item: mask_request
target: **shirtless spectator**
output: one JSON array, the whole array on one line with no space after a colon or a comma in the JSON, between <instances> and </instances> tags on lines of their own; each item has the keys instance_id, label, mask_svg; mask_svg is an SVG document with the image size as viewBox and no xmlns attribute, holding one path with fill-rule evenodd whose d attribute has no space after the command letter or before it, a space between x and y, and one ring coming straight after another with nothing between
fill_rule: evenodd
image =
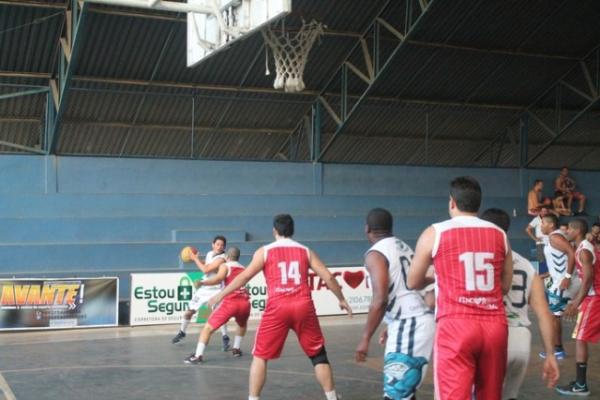
<instances>
[{"instance_id":1,"label":"shirtless spectator","mask_svg":"<svg viewBox=\"0 0 600 400\"><path fill-rule=\"evenodd\" d=\"M572 204L574 200L579 201L579 206L578 211L574 214L583 216L587 215L584 210L586 201L586 197L580 192L576 191L576 183L574 179L569 176L569 172L568 167L563 167L560 172L555 181L555 192L560 192L563 197L564 195L566 202L566 208L572 212Z\"/></svg>"},{"instance_id":2,"label":"shirtless spectator","mask_svg":"<svg viewBox=\"0 0 600 400\"><path fill-rule=\"evenodd\" d=\"M569 216L573 215L572 210L566 207L565 201L568 197L562 194L564 193L557 191L553 200L552 199L553 208L555 212L555 215L560 216Z\"/></svg>"},{"instance_id":3,"label":"shirtless spectator","mask_svg":"<svg viewBox=\"0 0 600 400\"><path fill-rule=\"evenodd\" d=\"M542 194L543 186L543 181L537 178L534 182L533 188L529 191L528 196L528 214L531 216L537 216L541 214L545 214L546 212L550 211L554 213L551 209L552 205L552 201L548 198L544 198Z\"/></svg>"}]
</instances>

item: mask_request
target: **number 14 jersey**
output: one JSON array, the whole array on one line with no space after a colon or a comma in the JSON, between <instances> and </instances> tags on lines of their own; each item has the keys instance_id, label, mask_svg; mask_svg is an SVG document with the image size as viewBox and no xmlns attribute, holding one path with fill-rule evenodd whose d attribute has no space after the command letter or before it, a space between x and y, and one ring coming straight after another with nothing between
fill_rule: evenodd
<instances>
[{"instance_id":1,"label":"number 14 jersey","mask_svg":"<svg viewBox=\"0 0 600 400\"><path fill-rule=\"evenodd\" d=\"M495 225L473 216L460 216L433 225L435 236L432 255L436 278L436 314L437 320L448 316L468 319L497 321L506 323L506 318L501 283L501 275L508 248L506 233Z\"/></svg>"},{"instance_id":2,"label":"number 14 jersey","mask_svg":"<svg viewBox=\"0 0 600 400\"><path fill-rule=\"evenodd\" d=\"M295 241L288 238L284 238L275 241L268 245L264 246L265 265L263 271L266 282L269 302L282 298L289 300L311 299L311 290L309 285L308 276L310 265L310 250L306 247Z\"/></svg>"}]
</instances>

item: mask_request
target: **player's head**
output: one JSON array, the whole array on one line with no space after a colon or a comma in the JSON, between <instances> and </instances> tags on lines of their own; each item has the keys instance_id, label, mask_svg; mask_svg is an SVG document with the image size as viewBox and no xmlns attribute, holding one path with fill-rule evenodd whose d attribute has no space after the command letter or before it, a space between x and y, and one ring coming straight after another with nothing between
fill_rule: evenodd
<instances>
[{"instance_id":1,"label":"player's head","mask_svg":"<svg viewBox=\"0 0 600 400\"><path fill-rule=\"evenodd\" d=\"M541 191L543 188L543 180L539 179L537 179L534 181L533 188L535 190Z\"/></svg>"},{"instance_id":2,"label":"player's head","mask_svg":"<svg viewBox=\"0 0 600 400\"><path fill-rule=\"evenodd\" d=\"M239 261L240 255L240 249L236 247L232 246L233 247L229 247L226 254L227 260L232 261Z\"/></svg>"},{"instance_id":3,"label":"player's head","mask_svg":"<svg viewBox=\"0 0 600 400\"><path fill-rule=\"evenodd\" d=\"M484 220L488 221L494 224L499 227L506 232L508 232L510 225L510 216L503 210L496 208L491 208L486 210L482 213L480 218Z\"/></svg>"},{"instance_id":4,"label":"player's head","mask_svg":"<svg viewBox=\"0 0 600 400\"><path fill-rule=\"evenodd\" d=\"M569 228L569 224L567 223L560 223L559 225L559 229L564 233L566 234L567 233Z\"/></svg>"},{"instance_id":5,"label":"player's head","mask_svg":"<svg viewBox=\"0 0 600 400\"><path fill-rule=\"evenodd\" d=\"M294 221L290 214L279 214L274 217L273 223L273 227L274 235L287 238L293 236L294 232Z\"/></svg>"},{"instance_id":6,"label":"player's head","mask_svg":"<svg viewBox=\"0 0 600 400\"><path fill-rule=\"evenodd\" d=\"M450 193L449 210L451 217L459 213L477 213L481 204L481 199L482 195L481 188L478 182L474 177L458 177L453 180L450 185Z\"/></svg>"},{"instance_id":7,"label":"player's head","mask_svg":"<svg viewBox=\"0 0 600 400\"><path fill-rule=\"evenodd\" d=\"M583 240L588 232L588 226L587 222L583 219L577 218L569 221L568 226L568 235L569 239L578 241Z\"/></svg>"},{"instance_id":8,"label":"player's head","mask_svg":"<svg viewBox=\"0 0 600 400\"><path fill-rule=\"evenodd\" d=\"M569 170L567 166L563 166L560 171L560 175L565 176L567 176L569 172Z\"/></svg>"},{"instance_id":9,"label":"player's head","mask_svg":"<svg viewBox=\"0 0 600 400\"><path fill-rule=\"evenodd\" d=\"M218 236L215 236L212 242L212 249L214 253L220 254L224 252L226 245L226 239L225 237L221 235L216 235Z\"/></svg>"},{"instance_id":10,"label":"player's head","mask_svg":"<svg viewBox=\"0 0 600 400\"><path fill-rule=\"evenodd\" d=\"M591 232L595 235L596 235L600 234L600 223L594 223L592 226Z\"/></svg>"},{"instance_id":11,"label":"player's head","mask_svg":"<svg viewBox=\"0 0 600 400\"><path fill-rule=\"evenodd\" d=\"M373 241L376 237L387 236L391 236L393 228L393 218L391 214L388 210L381 208L375 208L370 210L366 218L366 222L365 231L369 240Z\"/></svg>"},{"instance_id":12,"label":"player's head","mask_svg":"<svg viewBox=\"0 0 600 400\"><path fill-rule=\"evenodd\" d=\"M553 214L547 214L542 217L542 221L540 227L543 234L547 235L549 234L558 228L558 226L559 222L557 217Z\"/></svg>"}]
</instances>

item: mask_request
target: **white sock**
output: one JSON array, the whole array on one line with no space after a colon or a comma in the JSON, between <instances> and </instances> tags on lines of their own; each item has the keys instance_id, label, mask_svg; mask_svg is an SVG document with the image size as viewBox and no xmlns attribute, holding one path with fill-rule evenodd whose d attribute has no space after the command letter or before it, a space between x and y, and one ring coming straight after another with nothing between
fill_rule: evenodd
<instances>
[{"instance_id":1,"label":"white sock","mask_svg":"<svg viewBox=\"0 0 600 400\"><path fill-rule=\"evenodd\" d=\"M259 397L257 396L250 396L249 395L248 400L259 400Z\"/></svg>"},{"instance_id":2,"label":"white sock","mask_svg":"<svg viewBox=\"0 0 600 400\"><path fill-rule=\"evenodd\" d=\"M181 331L185 333L185 332L191 321L192 320L189 320L183 319L181 323L180 330Z\"/></svg>"},{"instance_id":3,"label":"white sock","mask_svg":"<svg viewBox=\"0 0 600 400\"><path fill-rule=\"evenodd\" d=\"M234 339L234 341L233 348L238 349L240 349L242 339L244 338L241 336L236 335Z\"/></svg>"},{"instance_id":4,"label":"white sock","mask_svg":"<svg viewBox=\"0 0 600 400\"><path fill-rule=\"evenodd\" d=\"M206 346L207 345L201 342L198 342L195 354L196 357L202 356L204 352Z\"/></svg>"},{"instance_id":5,"label":"white sock","mask_svg":"<svg viewBox=\"0 0 600 400\"><path fill-rule=\"evenodd\" d=\"M227 336L228 333L226 324L225 324L221 326L220 330L223 336Z\"/></svg>"},{"instance_id":6,"label":"white sock","mask_svg":"<svg viewBox=\"0 0 600 400\"><path fill-rule=\"evenodd\" d=\"M326 399L329 400L337 400L337 395L335 390L329 392L325 392Z\"/></svg>"}]
</instances>

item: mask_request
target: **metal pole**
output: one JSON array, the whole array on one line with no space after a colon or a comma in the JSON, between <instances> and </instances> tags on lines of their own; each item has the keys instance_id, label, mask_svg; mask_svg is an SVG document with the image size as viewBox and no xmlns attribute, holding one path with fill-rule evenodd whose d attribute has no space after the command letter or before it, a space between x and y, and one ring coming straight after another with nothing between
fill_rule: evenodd
<instances>
[{"instance_id":1,"label":"metal pole","mask_svg":"<svg viewBox=\"0 0 600 400\"><path fill-rule=\"evenodd\" d=\"M527 166L528 154L528 141L529 121L528 112L521 115L519 126L520 130L520 167L523 168Z\"/></svg>"}]
</instances>

